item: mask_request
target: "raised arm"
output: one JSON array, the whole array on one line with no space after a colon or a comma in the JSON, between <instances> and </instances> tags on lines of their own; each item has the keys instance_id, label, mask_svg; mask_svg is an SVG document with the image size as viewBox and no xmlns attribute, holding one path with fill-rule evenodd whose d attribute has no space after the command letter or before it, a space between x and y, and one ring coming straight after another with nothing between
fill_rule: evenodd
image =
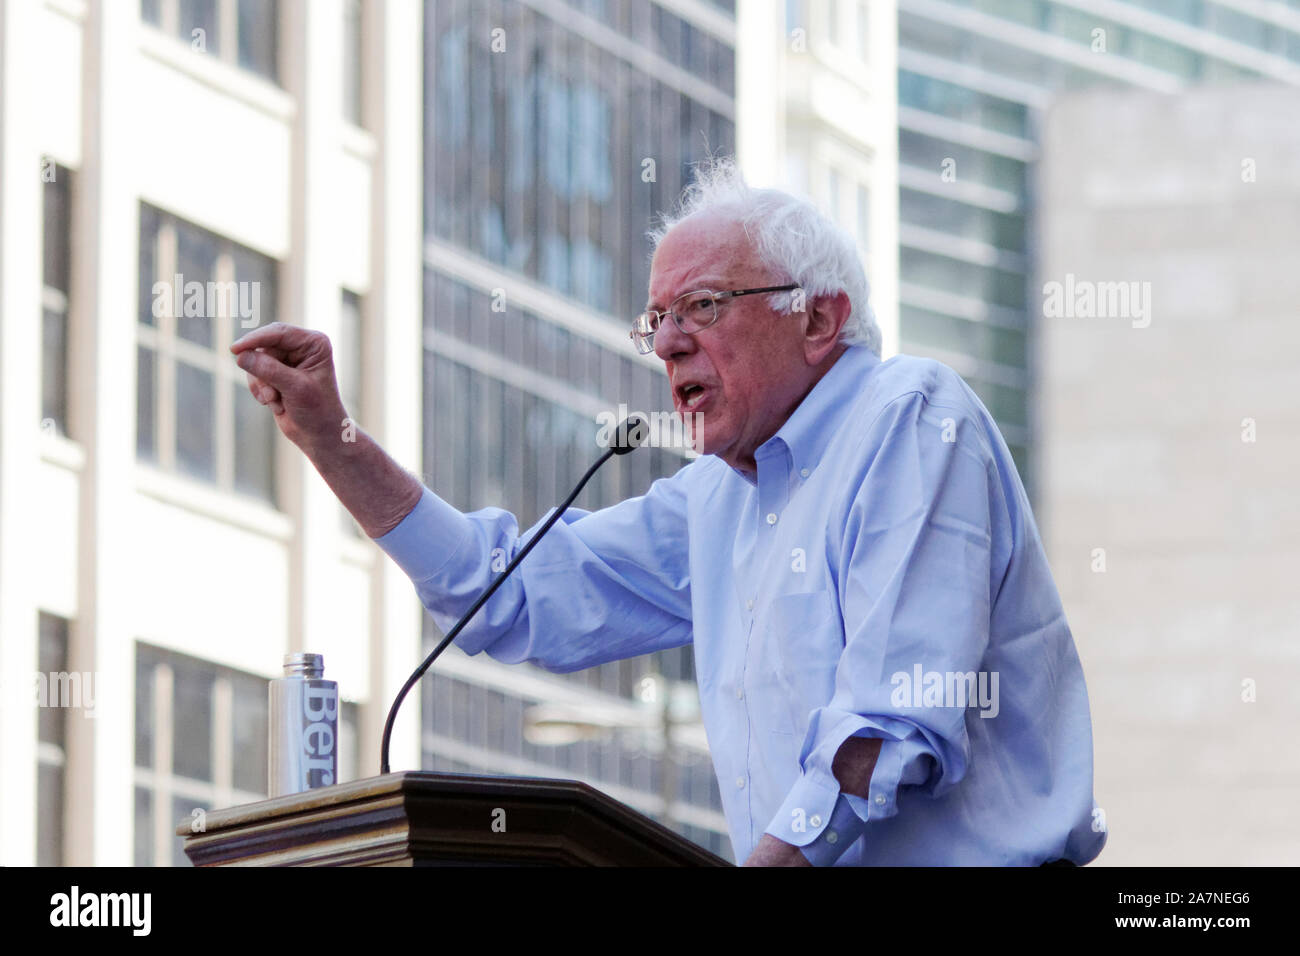
<instances>
[{"instance_id":1,"label":"raised arm","mask_svg":"<svg viewBox=\"0 0 1300 956\"><path fill-rule=\"evenodd\" d=\"M280 431L304 453L368 536L376 539L394 528L418 503L424 490L420 481L395 462L370 436L350 422L340 396L328 337L321 332L275 322L246 334L230 346L240 367L248 373L249 387L255 399L272 410Z\"/></svg>"}]
</instances>

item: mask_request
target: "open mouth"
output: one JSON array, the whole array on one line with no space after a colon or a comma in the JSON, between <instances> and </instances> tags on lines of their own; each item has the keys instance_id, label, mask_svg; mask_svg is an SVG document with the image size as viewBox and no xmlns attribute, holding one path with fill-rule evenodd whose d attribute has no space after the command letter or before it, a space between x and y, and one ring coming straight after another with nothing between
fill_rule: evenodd
<instances>
[{"instance_id":1,"label":"open mouth","mask_svg":"<svg viewBox=\"0 0 1300 956\"><path fill-rule=\"evenodd\" d=\"M694 383L685 385L678 389L678 398L681 408L686 411L693 411L704 399L708 390L703 386Z\"/></svg>"}]
</instances>

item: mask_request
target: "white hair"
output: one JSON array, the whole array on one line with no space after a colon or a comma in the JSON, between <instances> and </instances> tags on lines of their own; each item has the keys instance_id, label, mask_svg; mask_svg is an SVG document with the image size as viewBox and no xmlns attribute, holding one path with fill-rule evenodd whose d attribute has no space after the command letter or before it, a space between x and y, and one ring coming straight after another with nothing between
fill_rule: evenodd
<instances>
[{"instance_id":1,"label":"white hair","mask_svg":"<svg viewBox=\"0 0 1300 956\"><path fill-rule=\"evenodd\" d=\"M782 276L782 283L797 283L808 298L845 291L852 309L839 338L845 344L864 345L879 357L881 349L881 333L869 302L869 284L853 238L807 201L775 189L749 188L733 158L712 158L696 167L695 180L684 189L676 214L661 214L659 226L647 234L655 251L669 231L687 219L703 214L718 214L741 225L761 262ZM795 292L770 295L769 303L777 312L791 313Z\"/></svg>"}]
</instances>

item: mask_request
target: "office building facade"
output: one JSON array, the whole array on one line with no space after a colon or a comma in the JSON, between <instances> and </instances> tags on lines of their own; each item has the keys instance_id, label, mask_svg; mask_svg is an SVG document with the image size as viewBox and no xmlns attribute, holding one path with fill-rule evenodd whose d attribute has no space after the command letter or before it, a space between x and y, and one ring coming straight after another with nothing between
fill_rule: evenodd
<instances>
[{"instance_id":1,"label":"office building facade","mask_svg":"<svg viewBox=\"0 0 1300 956\"><path fill-rule=\"evenodd\" d=\"M266 792L267 687L288 651L320 651L342 694L340 772L344 780L376 771L383 713L418 654L419 613L406 580L354 526L304 457L279 435L269 411L253 401L227 347L239 334L279 319L323 329L335 340L349 412L410 468L419 468L419 254L421 19L419 6L331 0L256 0L237 3L170 0L5 0L0 5L0 504L0 777L0 858L5 864L184 865L178 826L201 830L206 811L261 798ZM419 766L417 714L399 727L394 763Z\"/></svg>"},{"instance_id":2,"label":"office building facade","mask_svg":"<svg viewBox=\"0 0 1300 956\"><path fill-rule=\"evenodd\" d=\"M898 0L899 274L899 342L903 351L935 357L954 367L976 391L996 418L1033 500L1038 498L1038 474L1031 452L1036 431L1034 395L1038 373L1031 360L1040 299L1034 292L1035 196L1032 171L1038 160L1044 111L1056 93L1100 85L1170 93L1200 84L1221 84L1263 79L1289 84L1300 82L1300 1L1264 3L1235 0Z\"/></svg>"},{"instance_id":3,"label":"office building facade","mask_svg":"<svg viewBox=\"0 0 1300 956\"><path fill-rule=\"evenodd\" d=\"M667 381L657 357L637 355L628 336L633 316L644 308L649 272L649 231L658 212L670 210L691 175L690 163L735 150L735 27L730 5L699 2L459 2L425 4L424 472L428 485L462 511L506 507L526 530L563 499L602 449L596 444L602 416L671 411ZM577 778L591 783L718 853L729 853L717 787L696 705L692 649L688 646L565 675L448 650L425 681L423 762L431 769ZM648 447L608 463L574 505L591 511L637 495L687 462L680 447ZM426 645L440 637L429 617L424 618Z\"/></svg>"}]
</instances>

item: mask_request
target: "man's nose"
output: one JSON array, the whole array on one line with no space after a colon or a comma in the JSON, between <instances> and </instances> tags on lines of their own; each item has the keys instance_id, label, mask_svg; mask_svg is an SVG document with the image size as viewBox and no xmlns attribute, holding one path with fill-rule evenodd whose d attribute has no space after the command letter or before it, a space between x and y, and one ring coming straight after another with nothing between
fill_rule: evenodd
<instances>
[{"instance_id":1,"label":"man's nose","mask_svg":"<svg viewBox=\"0 0 1300 956\"><path fill-rule=\"evenodd\" d=\"M692 336L687 335L680 330L671 316L664 316L655 334L654 343L654 351L661 360L667 361L679 355L692 351L695 347Z\"/></svg>"}]
</instances>

